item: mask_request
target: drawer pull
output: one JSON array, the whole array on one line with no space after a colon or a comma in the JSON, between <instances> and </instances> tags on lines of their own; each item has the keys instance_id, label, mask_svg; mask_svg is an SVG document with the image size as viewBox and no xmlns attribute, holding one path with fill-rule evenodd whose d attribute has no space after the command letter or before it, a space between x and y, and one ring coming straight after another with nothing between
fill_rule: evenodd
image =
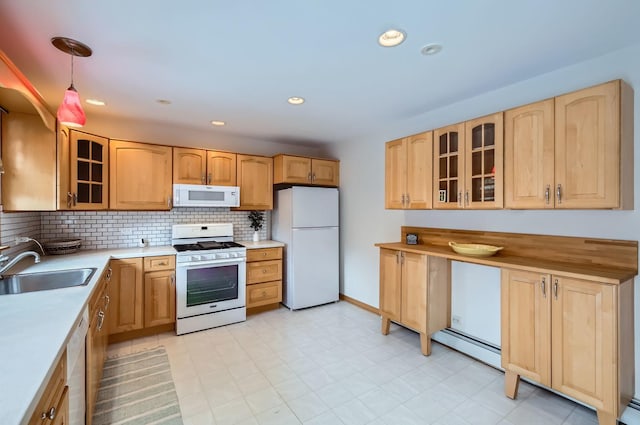
<instances>
[{"instance_id":1,"label":"drawer pull","mask_svg":"<svg viewBox=\"0 0 640 425\"><path fill-rule=\"evenodd\" d=\"M164 266L168 264L167 262L163 261L162 262L158 262L157 265L160 266Z\"/></svg>"},{"instance_id":2,"label":"drawer pull","mask_svg":"<svg viewBox=\"0 0 640 425\"><path fill-rule=\"evenodd\" d=\"M267 270L265 269L263 269L263 274L267 273Z\"/></svg>"},{"instance_id":3,"label":"drawer pull","mask_svg":"<svg viewBox=\"0 0 640 425\"><path fill-rule=\"evenodd\" d=\"M263 252L263 256L267 257L265 256L267 256L267 252Z\"/></svg>"},{"instance_id":4,"label":"drawer pull","mask_svg":"<svg viewBox=\"0 0 640 425\"><path fill-rule=\"evenodd\" d=\"M43 412L41 416L41 420L49 419L51 420L55 419L56 413L57 413L55 407L51 407L49 411L47 412Z\"/></svg>"}]
</instances>

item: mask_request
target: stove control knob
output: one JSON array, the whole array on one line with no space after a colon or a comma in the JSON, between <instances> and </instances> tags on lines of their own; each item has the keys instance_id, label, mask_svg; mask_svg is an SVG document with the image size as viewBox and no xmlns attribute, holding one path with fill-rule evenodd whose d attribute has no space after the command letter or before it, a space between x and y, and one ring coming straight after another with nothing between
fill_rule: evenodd
<instances>
[{"instance_id":1,"label":"stove control knob","mask_svg":"<svg viewBox=\"0 0 640 425\"><path fill-rule=\"evenodd\" d=\"M238 253L237 252L233 252L231 253L230 254L231 258L236 258L238 257Z\"/></svg>"},{"instance_id":2,"label":"stove control knob","mask_svg":"<svg viewBox=\"0 0 640 425\"><path fill-rule=\"evenodd\" d=\"M230 258L230 254L228 253L219 253L218 255L217 253L217 258Z\"/></svg>"},{"instance_id":3,"label":"stove control knob","mask_svg":"<svg viewBox=\"0 0 640 425\"><path fill-rule=\"evenodd\" d=\"M211 254L203 256L203 259L206 260L213 260L217 257L216 256L215 254Z\"/></svg>"},{"instance_id":4,"label":"stove control knob","mask_svg":"<svg viewBox=\"0 0 640 425\"><path fill-rule=\"evenodd\" d=\"M202 256L200 255L192 255L191 257L191 261L200 261L202 260Z\"/></svg>"}]
</instances>

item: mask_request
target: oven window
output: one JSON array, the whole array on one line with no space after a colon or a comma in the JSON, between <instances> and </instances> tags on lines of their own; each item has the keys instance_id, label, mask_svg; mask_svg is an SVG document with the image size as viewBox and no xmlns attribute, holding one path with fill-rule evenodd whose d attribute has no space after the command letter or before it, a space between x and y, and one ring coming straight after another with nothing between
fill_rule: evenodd
<instances>
[{"instance_id":1,"label":"oven window","mask_svg":"<svg viewBox=\"0 0 640 425\"><path fill-rule=\"evenodd\" d=\"M229 265L227 266L216 266L205 268L193 269L187 270L187 307L235 299L238 299L238 265Z\"/></svg>"}]
</instances>

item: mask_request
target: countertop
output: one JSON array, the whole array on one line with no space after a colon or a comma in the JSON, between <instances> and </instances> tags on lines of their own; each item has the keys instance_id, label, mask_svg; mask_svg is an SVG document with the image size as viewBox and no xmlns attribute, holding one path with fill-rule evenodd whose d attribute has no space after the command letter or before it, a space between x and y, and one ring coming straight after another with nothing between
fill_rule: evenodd
<instances>
[{"instance_id":1,"label":"countertop","mask_svg":"<svg viewBox=\"0 0 640 425\"><path fill-rule=\"evenodd\" d=\"M416 245L410 245L399 242L375 243L377 247L416 253L445 258L452 260L502 268L513 268L542 273L555 273L569 277L611 284L620 284L634 277L637 273L633 270L585 264L573 264L550 260L531 259L526 257L508 256L499 252L493 257L473 257L456 253L449 247L424 244Z\"/></svg>"},{"instance_id":2,"label":"countertop","mask_svg":"<svg viewBox=\"0 0 640 425\"><path fill-rule=\"evenodd\" d=\"M238 243L244 246L248 249L272 248L277 247L283 247L286 245L281 242L270 240L262 240L257 242L249 241L238 241Z\"/></svg>"},{"instance_id":3,"label":"countertop","mask_svg":"<svg viewBox=\"0 0 640 425\"><path fill-rule=\"evenodd\" d=\"M72 331L78 322L98 281L111 258L117 259L176 254L172 246L155 247L88 251L82 251L76 254L57 256L43 256L40 264L33 264L33 257L27 257L11 270L10 274L21 272L36 272L87 267L97 268L88 285L84 286L11 295L0 295L0 323L2 327L0 334L0 423L4 425L23 424L27 423L37 402L40 398L58 360L64 351Z\"/></svg>"}]
</instances>

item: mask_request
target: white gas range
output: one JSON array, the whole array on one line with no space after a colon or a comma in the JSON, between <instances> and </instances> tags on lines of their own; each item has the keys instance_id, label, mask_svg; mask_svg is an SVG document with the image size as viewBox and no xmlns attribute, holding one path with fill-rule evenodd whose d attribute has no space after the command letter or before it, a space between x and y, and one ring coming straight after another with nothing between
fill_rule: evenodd
<instances>
[{"instance_id":1,"label":"white gas range","mask_svg":"<svg viewBox=\"0 0 640 425\"><path fill-rule=\"evenodd\" d=\"M178 252L176 258L176 292L177 314L176 333L179 335L246 320L245 294L246 282L246 247L233 242L233 223L203 223L201 224L172 225L172 244Z\"/></svg>"}]
</instances>

